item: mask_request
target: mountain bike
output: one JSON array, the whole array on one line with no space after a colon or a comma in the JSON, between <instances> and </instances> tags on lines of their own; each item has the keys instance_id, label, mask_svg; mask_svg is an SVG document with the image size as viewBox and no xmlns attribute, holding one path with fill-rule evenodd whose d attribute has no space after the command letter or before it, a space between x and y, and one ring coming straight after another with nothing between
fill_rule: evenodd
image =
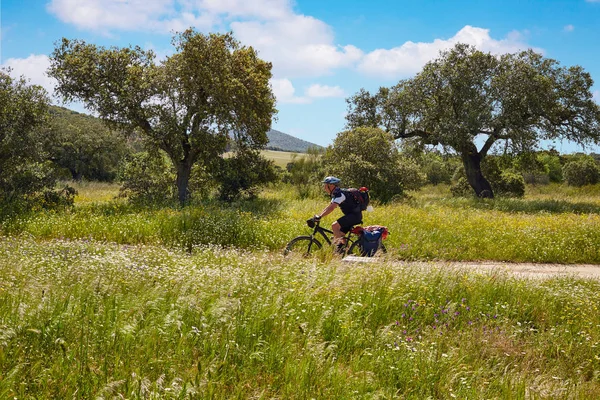
<instances>
[{"instance_id":1,"label":"mountain bike","mask_svg":"<svg viewBox=\"0 0 600 400\"><path fill-rule=\"evenodd\" d=\"M333 231L320 226L320 219L310 218L306 224L314 230L310 235L301 235L291 240L287 245L284 251L284 255L297 254L307 257L312 252L322 249L323 245L318 238L319 234L328 246L332 246ZM354 226L344 237L344 243L335 250L343 256L348 255L361 256L365 256L366 254L361 245L359 238L363 230L362 226ZM386 252L385 246L381 243L379 249L382 253Z\"/></svg>"}]
</instances>

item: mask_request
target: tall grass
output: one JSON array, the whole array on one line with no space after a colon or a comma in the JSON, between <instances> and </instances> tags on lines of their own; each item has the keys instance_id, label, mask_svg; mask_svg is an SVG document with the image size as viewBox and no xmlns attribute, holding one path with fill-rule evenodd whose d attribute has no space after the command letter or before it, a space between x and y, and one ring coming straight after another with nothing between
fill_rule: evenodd
<instances>
[{"instance_id":1,"label":"tall grass","mask_svg":"<svg viewBox=\"0 0 600 400\"><path fill-rule=\"evenodd\" d=\"M0 238L0 398L218 398L348 399L353 398L598 398L600 394L600 329L600 283L563 278L539 281L516 280L501 274L476 274L463 270L424 270L409 264L345 264L339 261L287 260L271 253L196 247L189 252L145 245L130 246L83 241L17 239Z\"/></svg>"},{"instance_id":2,"label":"tall grass","mask_svg":"<svg viewBox=\"0 0 600 400\"><path fill-rule=\"evenodd\" d=\"M448 192L437 189L427 189L405 202L380 206L375 204L375 212L364 214L364 223L387 225L392 233L386 243L393 257L406 260L492 260L520 262L600 263L600 253L597 245L600 241L600 203L588 194L575 200L554 200L534 196L523 199L455 199L447 197ZM321 211L328 201L326 197L301 200L295 199L293 189L284 187L265 191L258 200L227 205L209 201L201 202L185 208L137 208L118 201L80 203L73 210L57 212L40 212L0 222L2 234L31 236L42 239L62 238L75 239L91 239L122 244L153 244L189 250L198 245L213 245L251 249L281 250L292 237L310 232L303 221ZM341 214L334 213L323 221L327 226Z\"/></svg>"}]
</instances>

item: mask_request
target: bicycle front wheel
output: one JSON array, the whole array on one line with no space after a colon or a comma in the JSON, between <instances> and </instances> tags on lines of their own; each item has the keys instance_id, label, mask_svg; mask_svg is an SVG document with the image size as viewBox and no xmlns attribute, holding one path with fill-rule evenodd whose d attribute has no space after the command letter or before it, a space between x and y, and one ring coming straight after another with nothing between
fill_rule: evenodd
<instances>
[{"instance_id":1,"label":"bicycle front wheel","mask_svg":"<svg viewBox=\"0 0 600 400\"><path fill-rule=\"evenodd\" d=\"M312 251L316 251L322 248L322 246L320 242L310 236L298 236L290 241L287 245L284 251L285 256L293 254L297 254L307 257Z\"/></svg>"}]
</instances>

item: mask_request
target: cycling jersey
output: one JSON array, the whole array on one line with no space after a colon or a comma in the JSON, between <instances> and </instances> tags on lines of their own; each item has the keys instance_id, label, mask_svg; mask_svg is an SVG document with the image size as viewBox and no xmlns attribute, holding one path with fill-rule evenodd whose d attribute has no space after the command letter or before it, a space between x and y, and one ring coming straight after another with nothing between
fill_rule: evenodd
<instances>
[{"instance_id":1,"label":"cycling jersey","mask_svg":"<svg viewBox=\"0 0 600 400\"><path fill-rule=\"evenodd\" d=\"M360 206L356 202L352 196L347 196L342 188L336 187L331 194L331 198L332 198L331 202L337 203L341 210L345 215L358 213L361 214Z\"/></svg>"},{"instance_id":2,"label":"cycling jersey","mask_svg":"<svg viewBox=\"0 0 600 400\"><path fill-rule=\"evenodd\" d=\"M354 226L362 223L362 212L359 204L356 203L352 196L344 194L344 190L337 187L331 192L332 203L337 203L344 215L337 220L340 226L340 230L344 233L346 233Z\"/></svg>"}]
</instances>

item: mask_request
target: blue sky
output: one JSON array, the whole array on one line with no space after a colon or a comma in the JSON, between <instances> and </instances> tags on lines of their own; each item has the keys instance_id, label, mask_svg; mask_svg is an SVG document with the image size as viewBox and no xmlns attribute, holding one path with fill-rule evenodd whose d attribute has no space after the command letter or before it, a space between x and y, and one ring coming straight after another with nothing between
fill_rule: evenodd
<instances>
[{"instance_id":1,"label":"blue sky","mask_svg":"<svg viewBox=\"0 0 600 400\"><path fill-rule=\"evenodd\" d=\"M596 83L593 89L596 101L600 102L600 0L548 0L492 1L486 0L412 1L290 0L1 0L1 30L0 65L13 68L13 76L22 75L52 91L53 83L44 73L55 42L63 37L78 38L104 46L121 46L137 45L154 50L160 58L172 53L170 42L173 32L192 26L202 32L231 31L242 44L255 46L261 57L273 63L272 87L277 98L278 115L273 128L320 145L329 145L345 124L346 98L362 88L373 91L382 86L390 86L418 72L424 64L457 42L466 42L493 53L503 53L532 48L567 65L580 65L591 74ZM568 143L554 143L561 153L582 150Z\"/></svg>"}]
</instances>

